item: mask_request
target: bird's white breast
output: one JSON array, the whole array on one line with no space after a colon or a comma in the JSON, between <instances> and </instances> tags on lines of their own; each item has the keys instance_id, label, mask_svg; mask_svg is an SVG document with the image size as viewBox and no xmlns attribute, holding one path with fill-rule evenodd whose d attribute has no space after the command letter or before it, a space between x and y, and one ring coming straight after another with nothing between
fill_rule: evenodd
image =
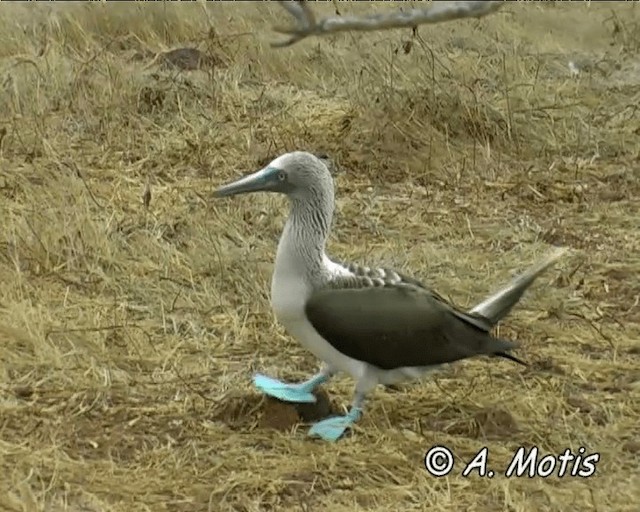
<instances>
[{"instance_id":1,"label":"bird's white breast","mask_svg":"<svg viewBox=\"0 0 640 512\"><path fill-rule=\"evenodd\" d=\"M343 371L357 379L363 374L365 367L364 363L348 357L338 351L318 334L307 318L304 310L306 302L313 291L313 285L309 280L309 276L302 275L293 261L289 261L284 254L278 254L285 257L277 258L272 280L271 293L271 304L277 320L285 329L287 333L318 358L327 364L335 371ZM351 274L348 270L325 257L323 258L327 279L340 274L345 275Z\"/></svg>"}]
</instances>

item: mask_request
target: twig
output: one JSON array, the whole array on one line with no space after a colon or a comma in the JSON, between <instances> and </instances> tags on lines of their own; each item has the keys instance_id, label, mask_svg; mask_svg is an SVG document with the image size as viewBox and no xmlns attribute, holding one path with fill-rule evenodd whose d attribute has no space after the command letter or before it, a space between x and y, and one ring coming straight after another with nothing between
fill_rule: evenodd
<instances>
[{"instance_id":1,"label":"twig","mask_svg":"<svg viewBox=\"0 0 640 512\"><path fill-rule=\"evenodd\" d=\"M91 199L97 207L101 209L105 209L105 206L101 204L94 195L91 189L85 179L77 164L72 161L62 161L61 164L65 166L70 170L81 180L89 195Z\"/></svg>"},{"instance_id":2,"label":"twig","mask_svg":"<svg viewBox=\"0 0 640 512\"><path fill-rule=\"evenodd\" d=\"M272 29L277 32L291 35L284 41L272 43L272 47L286 47L310 36L316 36L349 31L369 31L384 30L396 28L412 28L425 24L432 24L466 18L479 18L497 11L504 3L500 1L475 1L433 2L429 8L413 9L407 12L395 11L390 13L372 14L364 16L332 16L317 20L307 2L303 1L279 1L280 5L294 18L294 25L288 27L276 26Z\"/></svg>"}]
</instances>

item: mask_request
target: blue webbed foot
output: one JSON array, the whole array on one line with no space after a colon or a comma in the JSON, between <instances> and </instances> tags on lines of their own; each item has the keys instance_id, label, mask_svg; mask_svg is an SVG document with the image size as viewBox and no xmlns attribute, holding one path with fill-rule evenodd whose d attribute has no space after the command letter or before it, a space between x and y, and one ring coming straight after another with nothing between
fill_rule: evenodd
<instances>
[{"instance_id":1,"label":"blue webbed foot","mask_svg":"<svg viewBox=\"0 0 640 512\"><path fill-rule=\"evenodd\" d=\"M286 402L303 403L316 403L316 398L312 392L316 386L321 383L318 378L312 379L303 383L297 384L291 384L257 373L254 377L254 384L260 391L267 395Z\"/></svg>"},{"instance_id":2,"label":"blue webbed foot","mask_svg":"<svg viewBox=\"0 0 640 512\"><path fill-rule=\"evenodd\" d=\"M314 424L309 431L309 436L317 436L327 441L335 442L343 435L348 428L360 419L362 413L360 409L352 408L346 416L339 416L326 419Z\"/></svg>"}]
</instances>

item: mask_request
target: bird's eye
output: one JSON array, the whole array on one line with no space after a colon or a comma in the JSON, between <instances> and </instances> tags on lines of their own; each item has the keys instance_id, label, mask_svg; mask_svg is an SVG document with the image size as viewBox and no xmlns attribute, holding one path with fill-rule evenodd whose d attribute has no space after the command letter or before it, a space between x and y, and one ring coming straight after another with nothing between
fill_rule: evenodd
<instances>
[{"instance_id":1,"label":"bird's eye","mask_svg":"<svg viewBox=\"0 0 640 512\"><path fill-rule=\"evenodd\" d=\"M278 174L278 180L281 181L285 181L286 179L286 173L284 171L280 171Z\"/></svg>"}]
</instances>

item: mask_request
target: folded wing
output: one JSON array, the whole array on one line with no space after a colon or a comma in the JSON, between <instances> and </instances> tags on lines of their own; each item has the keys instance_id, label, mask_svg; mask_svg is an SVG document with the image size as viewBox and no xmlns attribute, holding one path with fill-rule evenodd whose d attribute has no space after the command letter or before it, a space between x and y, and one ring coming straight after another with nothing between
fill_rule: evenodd
<instances>
[{"instance_id":1,"label":"folded wing","mask_svg":"<svg viewBox=\"0 0 640 512\"><path fill-rule=\"evenodd\" d=\"M313 294L307 302L305 308L308 319L321 336L343 354L385 370L399 368L438 365L480 355L497 355L510 357L503 352L516 348L517 344L495 338L489 333L491 323L479 315L471 315L455 309L427 290L414 285L402 283L371 286L371 280L364 278L350 278L342 282L334 282Z\"/></svg>"}]
</instances>

